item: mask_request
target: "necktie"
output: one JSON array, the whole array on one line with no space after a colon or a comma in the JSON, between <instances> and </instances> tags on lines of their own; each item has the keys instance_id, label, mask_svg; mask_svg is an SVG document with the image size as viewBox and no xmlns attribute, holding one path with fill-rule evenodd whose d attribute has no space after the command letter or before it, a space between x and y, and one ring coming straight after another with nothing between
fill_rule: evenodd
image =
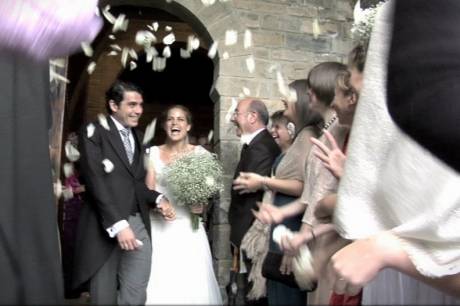
<instances>
[{"instance_id":1,"label":"necktie","mask_svg":"<svg viewBox=\"0 0 460 306\"><path fill-rule=\"evenodd\" d=\"M121 136L122 134L122 139L129 162L131 164L133 160L133 155L134 155L130 140L129 141L130 130L128 129L122 129L124 130L120 130Z\"/></svg>"}]
</instances>

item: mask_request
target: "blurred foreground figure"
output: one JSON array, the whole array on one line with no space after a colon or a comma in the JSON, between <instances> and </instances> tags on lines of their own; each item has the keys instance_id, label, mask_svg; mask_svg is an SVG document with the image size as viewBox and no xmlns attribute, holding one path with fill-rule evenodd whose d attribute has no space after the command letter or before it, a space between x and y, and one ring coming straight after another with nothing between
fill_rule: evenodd
<instances>
[{"instance_id":1,"label":"blurred foreground figure","mask_svg":"<svg viewBox=\"0 0 460 306\"><path fill-rule=\"evenodd\" d=\"M93 15L98 1L21 1L1 0L0 5L0 138L2 142L0 158L0 275L3 280L0 290L0 304L24 304L46 305L63 303L63 286L59 252L56 208L54 204L49 147L48 131L51 124L49 105L50 88L48 58L56 56L63 56L78 49L82 41L92 41L103 23Z\"/></svg>"}]
</instances>

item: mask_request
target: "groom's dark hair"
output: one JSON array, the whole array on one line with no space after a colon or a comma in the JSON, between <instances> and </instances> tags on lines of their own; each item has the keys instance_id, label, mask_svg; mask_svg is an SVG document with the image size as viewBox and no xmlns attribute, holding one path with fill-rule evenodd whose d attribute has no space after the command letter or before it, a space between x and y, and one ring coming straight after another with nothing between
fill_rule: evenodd
<instances>
[{"instance_id":1,"label":"groom's dark hair","mask_svg":"<svg viewBox=\"0 0 460 306\"><path fill-rule=\"evenodd\" d=\"M107 91L105 94L106 102L106 109L108 113L108 114L112 114L112 110L111 110L109 101L113 101L115 104L119 106L124 97L124 93L130 91L139 93L142 97L143 93L143 92L140 87L132 83L124 81L118 80L117 79Z\"/></svg>"}]
</instances>

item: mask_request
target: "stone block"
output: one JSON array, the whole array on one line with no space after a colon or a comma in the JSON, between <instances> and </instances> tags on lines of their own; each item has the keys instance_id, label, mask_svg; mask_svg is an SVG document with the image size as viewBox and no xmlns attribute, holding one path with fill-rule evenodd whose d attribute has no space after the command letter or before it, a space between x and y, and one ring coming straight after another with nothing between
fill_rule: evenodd
<instances>
[{"instance_id":1,"label":"stone block","mask_svg":"<svg viewBox=\"0 0 460 306\"><path fill-rule=\"evenodd\" d=\"M208 6L203 6L203 8L199 10L197 16L201 21L203 24L208 25L215 23L216 21L225 17L231 14L231 12L230 7L219 1L215 1L217 2L212 5Z\"/></svg>"},{"instance_id":2,"label":"stone block","mask_svg":"<svg viewBox=\"0 0 460 306\"><path fill-rule=\"evenodd\" d=\"M290 16L310 17L313 17L317 15L315 6L311 5L312 4L300 5L295 3L287 7L287 15Z\"/></svg>"},{"instance_id":3,"label":"stone block","mask_svg":"<svg viewBox=\"0 0 460 306\"><path fill-rule=\"evenodd\" d=\"M261 27L262 29L271 30L279 30L281 27L281 20L280 16L270 15L266 15L262 17L262 22Z\"/></svg>"},{"instance_id":4,"label":"stone block","mask_svg":"<svg viewBox=\"0 0 460 306\"><path fill-rule=\"evenodd\" d=\"M238 14L242 22L246 27L251 28L259 28L261 25L260 15L254 12L250 12L242 11L238 13Z\"/></svg>"},{"instance_id":5,"label":"stone block","mask_svg":"<svg viewBox=\"0 0 460 306\"><path fill-rule=\"evenodd\" d=\"M224 287L229 284L230 278L230 271L232 263L231 259L227 259L225 260L218 260L217 263L216 275L218 283L220 284L220 286Z\"/></svg>"},{"instance_id":6,"label":"stone block","mask_svg":"<svg viewBox=\"0 0 460 306\"><path fill-rule=\"evenodd\" d=\"M216 225L212 227L212 236L214 237L213 242L212 248L212 252L215 258L219 260L226 260L231 259L230 248L230 239L229 241L230 233L230 227L227 223L223 225Z\"/></svg>"},{"instance_id":7,"label":"stone block","mask_svg":"<svg viewBox=\"0 0 460 306\"><path fill-rule=\"evenodd\" d=\"M285 35L284 33L268 31L258 30L260 31L254 31L252 32L253 36L253 42L254 46L276 47L279 47L284 46L285 42Z\"/></svg>"},{"instance_id":8,"label":"stone block","mask_svg":"<svg viewBox=\"0 0 460 306\"><path fill-rule=\"evenodd\" d=\"M331 50L331 39L327 38L320 37L316 39L310 35L304 35L300 34L288 33L286 37L286 47L290 49L301 50L316 52L320 53L321 52L326 52Z\"/></svg>"},{"instance_id":9,"label":"stone block","mask_svg":"<svg viewBox=\"0 0 460 306\"><path fill-rule=\"evenodd\" d=\"M306 62L310 60L314 57L314 53L305 51L286 49L276 49L271 51L271 59L274 60L290 61L299 62Z\"/></svg>"}]
</instances>

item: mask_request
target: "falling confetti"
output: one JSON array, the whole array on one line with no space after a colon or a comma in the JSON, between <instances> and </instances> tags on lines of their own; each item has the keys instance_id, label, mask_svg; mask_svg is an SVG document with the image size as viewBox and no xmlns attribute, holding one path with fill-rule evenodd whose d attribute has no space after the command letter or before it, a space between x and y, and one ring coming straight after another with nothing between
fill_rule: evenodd
<instances>
[{"instance_id":1,"label":"falling confetti","mask_svg":"<svg viewBox=\"0 0 460 306\"><path fill-rule=\"evenodd\" d=\"M149 30L154 31L154 30L153 26L149 25L147 25L147 28L149 28Z\"/></svg>"},{"instance_id":2,"label":"falling confetti","mask_svg":"<svg viewBox=\"0 0 460 306\"><path fill-rule=\"evenodd\" d=\"M230 123L234 113L237 107L238 102L237 101L235 98L232 98L231 106L229 108L225 117L225 121L228 123Z\"/></svg>"},{"instance_id":3,"label":"falling confetti","mask_svg":"<svg viewBox=\"0 0 460 306\"><path fill-rule=\"evenodd\" d=\"M180 54L181 58L182 58L186 59L191 57L191 52L185 49L181 48L180 50Z\"/></svg>"},{"instance_id":4,"label":"falling confetti","mask_svg":"<svg viewBox=\"0 0 460 306\"><path fill-rule=\"evenodd\" d=\"M208 143L212 144L210 143L212 143L213 135L213 130L211 129L208 134Z\"/></svg>"},{"instance_id":5,"label":"falling confetti","mask_svg":"<svg viewBox=\"0 0 460 306\"><path fill-rule=\"evenodd\" d=\"M250 96L250 92L249 88L245 87L243 87L242 90L245 96Z\"/></svg>"},{"instance_id":6,"label":"falling confetti","mask_svg":"<svg viewBox=\"0 0 460 306\"><path fill-rule=\"evenodd\" d=\"M143 140L143 144L145 145L150 142L153 138L155 134L156 124L157 120L155 117L152 121L146 128Z\"/></svg>"},{"instance_id":7,"label":"falling confetti","mask_svg":"<svg viewBox=\"0 0 460 306\"><path fill-rule=\"evenodd\" d=\"M56 183L53 184L54 189L54 193L57 198L60 198L62 194L63 188L62 184L60 179L57 179Z\"/></svg>"},{"instance_id":8,"label":"falling confetti","mask_svg":"<svg viewBox=\"0 0 460 306\"><path fill-rule=\"evenodd\" d=\"M163 38L163 43L166 45L170 45L175 42L175 37L174 33L171 33L169 34Z\"/></svg>"},{"instance_id":9,"label":"falling confetti","mask_svg":"<svg viewBox=\"0 0 460 306\"><path fill-rule=\"evenodd\" d=\"M168 25L166 26L165 27L165 31L169 31L168 32L172 31L172 27Z\"/></svg>"},{"instance_id":10,"label":"falling confetti","mask_svg":"<svg viewBox=\"0 0 460 306\"><path fill-rule=\"evenodd\" d=\"M124 47L122 51L121 60L122 66L125 67L126 67L126 63L128 58L129 53L129 49L125 47Z\"/></svg>"},{"instance_id":11,"label":"falling confetti","mask_svg":"<svg viewBox=\"0 0 460 306\"><path fill-rule=\"evenodd\" d=\"M88 74L92 74L94 71L96 67L96 62L93 61L88 65L87 70Z\"/></svg>"},{"instance_id":12,"label":"falling confetti","mask_svg":"<svg viewBox=\"0 0 460 306\"><path fill-rule=\"evenodd\" d=\"M126 15L122 14L120 14L116 19L113 25L112 32L115 33L119 31L126 31L128 27L128 23L129 21L130 20L126 19Z\"/></svg>"},{"instance_id":13,"label":"falling confetti","mask_svg":"<svg viewBox=\"0 0 460 306\"><path fill-rule=\"evenodd\" d=\"M115 35L111 34L107 36L109 37L108 38L112 40L115 40L116 39Z\"/></svg>"},{"instance_id":14,"label":"falling confetti","mask_svg":"<svg viewBox=\"0 0 460 306\"><path fill-rule=\"evenodd\" d=\"M94 124L90 123L91 124L88 124L86 129L87 131L87 137L90 138L94 135L95 128Z\"/></svg>"},{"instance_id":15,"label":"falling confetti","mask_svg":"<svg viewBox=\"0 0 460 306\"><path fill-rule=\"evenodd\" d=\"M297 102L297 94L295 90L290 88L291 87L287 86L282 75L280 71L277 71L276 76L278 85L278 89L280 93L286 100L286 101L294 103Z\"/></svg>"},{"instance_id":16,"label":"falling confetti","mask_svg":"<svg viewBox=\"0 0 460 306\"><path fill-rule=\"evenodd\" d=\"M98 114L98 120L100 124L104 129L109 130L110 130L109 124L108 124L106 116L102 114Z\"/></svg>"},{"instance_id":17,"label":"falling confetti","mask_svg":"<svg viewBox=\"0 0 460 306\"><path fill-rule=\"evenodd\" d=\"M229 59L229 54L226 50L222 55L222 58L225 60Z\"/></svg>"},{"instance_id":18,"label":"falling confetti","mask_svg":"<svg viewBox=\"0 0 460 306\"><path fill-rule=\"evenodd\" d=\"M158 53L155 47L149 46L151 47L149 47L145 49L146 55L146 62L150 62L152 61L154 57L158 56Z\"/></svg>"},{"instance_id":19,"label":"falling confetti","mask_svg":"<svg viewBox=\"0 0 460 306\"><path fill-rule=\"evenodd\" d=\"M317 39L321 33L321 32L318 19L316 18L315 18L312 25L312 29L314 38Z\"/></svg>"},{"instance_id":20,"label":"falling confetti","mask_svg":"<svg viewBox=\"0 0 460 306\"><path fill-rule=\"evenodd\" d=\"M115 44L111 44L110 46L113 50L118 51L122 51L121 47L119 45Z\"/></svg>"},{"instance_id":21,"label":"falling confetti","mask_svg":"<svg viewBox=\"0 0 460 306\"><path fill-rule=\"evenodd\" d=\"M169 58L171 55L171 50L169 46L166 46L163 50L162 54L164 58Z\"/></svg>"},{"instance_id":22,"label":"falling confetti","mask_svg":"<svg viewBox=\"0 0 460 306\"><path fill-rule=\"evenodd\" d=\"M215 2L215 0L201 0L202 4L205 6L210 6L214 4Z\"/></svg>"},{"instance_id":23,"label":"falling confetti","mask_svg":"<svg viewBox=\"0 0 460 306\"><path fill-rule=\"evenodd\" d=\"M80 157L80 154L78 150L72 145L70 141L66 141L64 148L67 159L73 162L77 161Z\"/></svg>"},{"instance_id":24,"label":"falling confetti","mask_svg":"<svg viewBox=\"0 0 460 306\"><path fill-rule=\"evenodd\" d=\"M216 56L217 53L218 43L217 41L214 41L211 46L208 52L208 57L212 59Z\"/></svg>"},{"instance_id":25,"label":"falling confetti","mask_svg":"<svg viewBox=\"0 0 460 306\"><path fill-rule=\"evenodd\" d=\"M138 60L138 56L136 52L133 48L130 48L128 52L131 57L132 58L136 60Z\"/></svg>"},{"instance_id":26,"label":"falling confetti","mask_svg":"<svg viewBox=\"0 0 460 306\"><path fill-rule=\"evenodd\" d=\"M106 5L103 10L102 12L104 17L106 18L109 23L114 24L116 19L109 11L110 9L110 5Z\"/></svg>"},{"instance_id":27,"label":"falling confetti","mask_svg":"<svg viewBox=\"0 0 460 306\"><path fill-rule=\"evenodd\" d=\"M118 52L117 52L113 50L111 51L106 55L110 56L114 56L118 55Z\"/></svg>"},{"instance_id":28,"label":"falling confetti","mask_svg":"<svg viewBox=\"0 0 460 306\"><path fill-rule=\"evenodd\" d=\"M82 49L84 53L87 57L92 57L93 54L93 50L89 42L82 42L81 45Z\"/></svg>"},{"instance_id":29,"label":"falling confetti","mask_svg":"<svg viewBox=\"0 0 460 306\"><path fill-rule=\"evenodd\" d=\"M65 77L56 72L54 69L50 68L50 81L60 81L66 83L70 83L70 80L69 80Z\"/></svg>"},{"instance_id":30,"label":"falling confetti","mask_svg":"<svg viewBox=\"0 0 460 306\"><path fill-rule=\"evenodd\" d=\"M246 31L245 29L244 38L244 49L247 49L251 47L252 45L252 35L251 31L247 29Z\"/></svg>"},{"instance_id":31,"label":"falling confetti","mask_svg":"<svg viewBox=\"0 0 460 306\"><path fill-rule=\"evenodd\" d=\"M72 163L64 163L63 168L64 175L67 179L68 178L74 174L74 168Z\"/></svg>"},{"instance_id":32,"label":"falling confetti","mask_svg":"<svg viewBox=\"0 0 460 306\"><path fill-rule=\"evenodd\" d=\"M157 41L155 36L152 32L148 31L138 31L136 34L135 40L136 44L143 46L149 46Z\"/></svg>"},{"instance_id":33,"label":"falling confetti","mask_svg":"<svg viewBox=\"0 0 460 306\"><path fill-rule=\"evenodd\" d=\"M246 66L249 72L252 73L254 72L255 68L255 61L253 56L248 56L250 57L246 58Z\"/></svg>"},{"instance_id":34,"label":"falling confetti","mask_svg":"<svg viewBox=\"0 0 460 306\"><path fill-rule=\"evenodd\" d=\"M232 45L236 44L238 40L238 35L237 31L233 30L227 30L225 33L225 45L229 46Z\"/></svg>"},{"instance_id":35,"label":"falling confetti","mask_svg":"<svg viewBox=\"0 0 460 306\"><path fill-rule=\"evenodd\" d=\"M187 41L187 50L190 52L199 48L200 44L200 40L196 37L193 35L189 35Z\"/></svg>"},{"instance_id":36,"label":"falling confetti","mask_svg":"<svg viewBox=\"0 0 460 306\"><path fill-rule=\"evenodd\" d=\"M136 62L132 61L130 61L130 70L134 70L137 66Z\"/></svg>"},{"instance_id":37,"label":"falling confetti","mask_svg":"<svg viewBox=\"0 0 460 306\"><path fill-rule=\"evenodd\" d=\"M157 22L155 22L151 25L153 26L153 30L156 32L157 31L159 27L159 23Z\"/></svg>"},{"instance_id":38,"label":"falling confetti","mask_svg":"<svg viewBox=\"0 0 460 306\"><path fill-rule=\"evenodd\" d=\"M106 173L110 173L112 172L114 168L114 164L108 159L104 159L102 162L103 166L104 166L104 170Z\"/></svg>"}]
</instances>

